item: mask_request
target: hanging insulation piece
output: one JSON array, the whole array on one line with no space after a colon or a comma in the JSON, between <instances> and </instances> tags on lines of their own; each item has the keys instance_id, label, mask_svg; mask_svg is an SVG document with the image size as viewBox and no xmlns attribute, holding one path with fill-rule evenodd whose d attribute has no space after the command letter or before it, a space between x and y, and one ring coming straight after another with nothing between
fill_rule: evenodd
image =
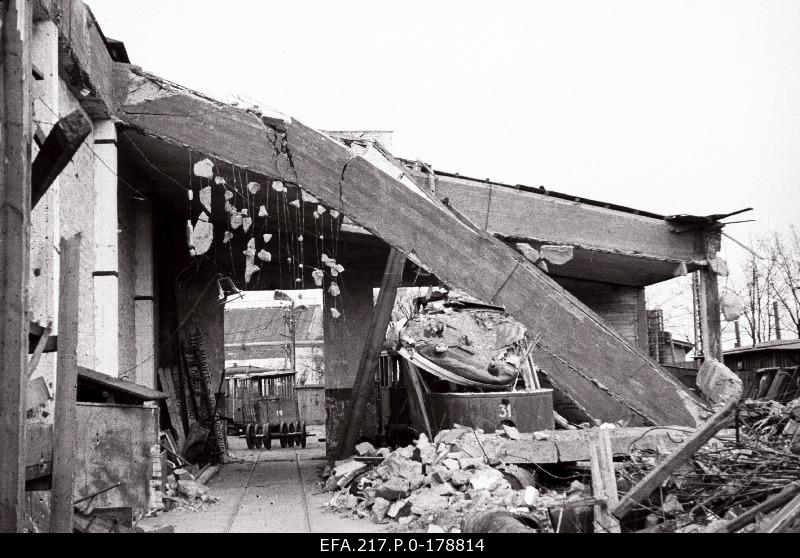
<instances>
[{"instance_id":1,"label":"hanging insulation piece","mask_svg":"<svg viewBox=\"0 0 800 558\"><path fill-rule=\"evenodd\" d=\"M190 189L188 190L187 191L187 196L189 201L193 201L194 197L194 191Z\"/></svg>"},{"instance_id":2,"label":"hanging insulation piece","mask_svg":"<svg viewBox=\"0 0 800 558\"><path fill-rule=\"evenodd\" d=\"M264 234L263 237L262 237L265 244L270 242L273 237L273 235L271 234Z\"/></svg>"},{"instance_id":3,"label":"hanging insulation piece","mask_svg":"<svg viewBox=\"0 0 800 558\"><path fill-rule=\"evenodd\" d=\"M340 215L340 212L336 210L332 210L331 209L330 214L333 219L338 219Z\"/></svg>"},{"instance_id":4,"label":"hanging insulation piece","mask_svg":"<svg viewBox=\"0 0 800 558\"><path fill-rule=\"evenodd\" d=\"M223 243L227 244L228 243L232 240L233 236L233 234L229 231L225 231L223 239Z\"/></svg>"},{"instance_id":5,"label":"hanging insulation piece","mask_svg":"<svg viewBox=\"0 0 800 558\"><path fill-rule=\"evenodd\" d=\"M300 278L298 278L294 281L298 284L302 283L302 279Z\"/></svg>"},{"instance_id":6,"label":"hanging insulation piece","mask_svg":"<svg viewBox=\"0 0 800 558\"><path fill-rule=\"evenodd\" d=\"M331 268L333 268L336 264L335 260L330 258L325 254L323 253L321 257L321 262L325 265Z\"/></svg>"},{"instance_id":7,"label":"hanging insulation piece","mask_svg":"<svg viewBox=\"0 0 800 558\"><path fill-rule=\"evenodd\" d=\"M227 201L225 203L225 212L229 215L231 215L237 211L235 207Z\"/></svg>"},{"instance_id":8,"label":"hanging insulation piece","mask_svg":"<svg viewBox=\"0 0 800 558\"><path fill-rule=\"evenodd\" d=\"M260 271L260 267L253 264L253 260L248 259L246 263L245 274L245 283L249 283L252 276L256 272Z\"/></svg>"},{"instance_id":9,"label":"hanging insulation piece","mask_svg":"<svg viewBox=\"0 0 800 558\"><path fill-rule=\"evenodd\" d=\"M338 277L339 274L334 265L332 268L331 266L331 276L334 277Z\"/></svg>"},{"instance_id":10,"label":"hanging insulation piece","mask_svg":"<svg viewBox=\"0 0 800 558\"><path fill-rule=\"evenodd\" d=\"M189 221L188 219L186 227L186 234L187 244L189 248L189 253L191 257L196 256L196 250L194 244L194 229L190 219Z\"/></svg>"},{"instance_id":11,"label":"hanging insulation piece","mask_svg":"<svg viewBox=\"0 0 800 558\"><path fill-rule=\"evenodd\" d=\"M261 186L259 183L255 182L252 182L248 183L247 188L250 193L250 194L255 195L261 190Z\"/></svg>"},{"instance_id":12,"label":"hanging insulation piece","mask_svg":"<svg viewBox=\"0 0 800 558\"><path fill-rule=\"evenodd\" d=\"M324 206L320 205L318 205L316 210L316 214L317 213L320 215L324 214L326 212L326 208Z\"/></svg>"},{"instance_id":13,"label":"hanging insulation piece","mask_svg":"<svg viewBox=\"0 0 800 558\"><path fill-rule=\"evenodd\" d=\"M263 218L268 216L268 213L266 208L263 204L259 207L259 211L258 216Z\"/></svg>"},{"instance_id":14,"label":"hanging insulation piece","mask_svg":"<svg viewBox=\"0 0 800 558\"><path fill-rule=\"evenodd\" d=\"M243 208L241 211L241 214L244 216L248 216L249 214L249 210L247 208Z\"/></svg>"},{"instance_id":15,"label":"hanging insulation piece","mask_svg":"<svg viewBox=\"0 0 800 558\"><path fill-rule=\"evenodd\" d=\"M303 190L301 190L301 195L303 202L312 203L318 203L319 201L318 199L309 193Z\"/></svg>"},{"instance_id":16,"label":"hanging insulation piece","mask_svg":"<svg viewBox=\"0 0 800 558\"><path fill-rule=\"evenodd\" d=\"M209 159L204 159L194 164L193 171L196 176L209 179L213 177L213 173L214 165Z\"/></svg>"},{"instance_id":17,"label":"hanging insulation piece","mask_svg":"<svg viewBox=\"0 0 800 558\"><path fill-rule=\"evenodd\" d=\"M339 311L335 308L330 308L331 314L331 315L334 319L338 319L340 316L341 315Z\"/></svg>"},{"instance_id":18,"label":"hanging insulation piece","mask_svg":"<svg viewBox=\"0 0 800 558\"><path fill-rule=\"evenodd\" d=\"M304 240L304 238L301 234L300 237L299 235L297 239L298 241L298 242L302 243Z\"/></svg>"},{"instance_id":19,"label":"hanging insulation piece","mask_svg":"<svg viewBox=\"0 0 800 558\"><path fill-rule=\"evenodd\" d=\"M287 191L282 181L274 181L272 184L272 189L277 192L282 193Z\"/></svg>"},{"instance_id":20,"label":"hanging insulation piece","mask_svg":"<svg viewBox=\"0 0 800 558\"><path fill-rule=\"evenodd\" d=\"M318 219L320 218L320 214L316 211L313 213L313 217L316 219Z\"/></svg>"},{"instance_id":21,"label":"hanging insulation piece","mask_svg":"<svg viewBox=\"0 0 800 558\"><path fill-rule=\"evenodd\" d=\"M235 230L242 226L243 222L242 216L239 212L235 212L230 215L230 227Z\"/></svg>"},{"instance_id":22,"label":"hanging insulation piece","mask_svg":"<svg viewBox=\"0 0 800 558\"><path fill-rule=\"evenodd\" d=\"M251 238L248 243L247 248L243 253L247 258L254 258L255 256L255 239Z\"/></svg>"},{"instance_id":23,"label":"hanging insulation piece","mask_svg":"<svg viewBox=\"0 0 800 558\"><path fill-rule=\"evenodd\" d=\"M226 180L225 178L220 176L216 176L214 180L217 185L226 185Z\"/></svg>"},{"instance_id":24,"label":"hanging insulation piece","mask_svg":"<svg viewBox=\"0 0 800 558\"><path fill-rule=\"evenodd\" d=\"M271 262L272 257L270 253L265 250L262 249L258 254L258 258L263 261L268 263Z\"/></svg>"},{"instance_id":25,"label":"hanging insulation piece","mask_svg":"<svg viewBox=\"0 0 800 558\"><path fill-rule=\"evenodd\" d=\"M316 269L316 270L312 272L312 277L316 286L319 287L323 286L324 273L322 270Z\"/></svg>"},{"instance_id":26,"label":"hanging insulation piece","mask_svg":"<svg viewBox=\"0 0 800 558\"><path fill-rule=\"evenodd\" d=\"M231 191L226 189L224 195L226 202L234 197L234 193Z\"/></svg>"},{"instance_id":27,"label":"hanging insulation piece","mask_svg":"<svg viewBox=\"0 0 800 558\"><path fill-rule=\"evenodd\" d=\"M333 269L339 274L343 273L345 270L345 268L340 264L336 264Z\"/></svg>"},{"instance_id":28,"label":"hanging insulation piece","mask_svg":"<svg viewBox=\"0 0 800 558\"><path fill-rule=\"evenodd\" d=\"M211 211L211 198L212 192L211 186L208 186L201 189L199 193L199 198L202 205L208 213Z\"/></svg>"},{"instance_id":29,"label":"hanging insulation piece","mask_svg":"<svg viewBox=\"0 0 800 558\"><path fill-rule=\"evenodd\" d=\"M293 201L288 204L299 209L300 207L300 200L298 199Z\"/></svg>"},{"instance_id":30,"label":"hanging insulation piece","mask_svg":"<svg viewBox=\"0 0 800 558\"><path fill-rule=\"evenodd\" d=\"M328 290L329 294L333 297L335 297L339 296L341 292L340 289L336 283L331 283L331 284Z\"/></svg>"},{"instance_id":31,"label":"hanging insulation piece","mask_svg":"<svg viewBox=\"0 0 800 558\"><path fill-rule=\"evenodd\" d=\"M253 220L249 217L243 217L242 221L243 229L245 233L249 231L249 230L252 225Z\"/></svg>"},{"instance_id":32,"label":"hanging insulation piece","mask_svg":"<svg viewBox=\"0 0 800 558\"><path fill-rule=\"evenodd\" d=\"M213 241L214 226L209 221L209 216L203 211L194 226L193 235L193 242L196 255L201 255L206 253L209 249Z\"/></svg>"}]
</instances>

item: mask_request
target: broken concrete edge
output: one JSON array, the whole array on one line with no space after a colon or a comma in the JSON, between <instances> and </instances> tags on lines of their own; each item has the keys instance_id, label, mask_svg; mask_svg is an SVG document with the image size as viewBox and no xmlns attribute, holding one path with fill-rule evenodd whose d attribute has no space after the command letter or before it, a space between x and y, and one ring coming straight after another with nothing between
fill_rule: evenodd
<instances>
[{"instance_id":1,"label":"broken concrete edge","mask_svg":"<svg viewBox=\"0 0 800 558\"><path fill-rule=\"evenodd\" d=\"M697 375L696 381L698 388L704 396L716 409L723 406L731 401L740 399L743 391L743 384L741 379L726 366L715 359L709 357L702 365Z\"/></svg>"}]
</instances>

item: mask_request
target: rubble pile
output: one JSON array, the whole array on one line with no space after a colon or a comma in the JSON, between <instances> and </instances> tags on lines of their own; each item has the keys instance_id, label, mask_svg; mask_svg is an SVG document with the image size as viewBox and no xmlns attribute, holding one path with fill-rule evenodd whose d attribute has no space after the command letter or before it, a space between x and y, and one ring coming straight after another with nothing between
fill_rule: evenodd
<instances>
[{"instance_id":1,"label":"rubble pile","mask_svg":"<svg viewBox=\"0 0 800 558\"><path fill-rule=\"evenodd\" d=\"M211 496L206 485L211 478L219 471L219 466L207 465L202 468L195 464L178 467L168 461L170 468L160 494L160 505L151 503L151 507L147 515L149 517L155 517L164 512L170 511L175 509L194 512L204 510L218 502L219 498Z\"/></svg>"},{"instance_id":2,"label":"rubble pile","mask_svg":"<svg viewBox=\"0 0 800 558\"><path fill-rule=\"evenodd\" d=\"M754 521L738 529L727 529L733 520L800 480L800 398L785 405L770 400L748 400L739 405L738 428L723 432L704 446L686 463L647 501L642 502L640 512L645 513L642 530L679 532L760 531L760 521ZM638 482L656 463L656 457L632 454L632 459L619 473L627 484ZM770 519L768 514L762 521Z\"/></svg>"},{"instance_id":3,"label":"rubble pile","mask_svg":"<svg viewBox=\"0 0 800 558\"><path fill-rule=\"evenodd\" d=\"M330 508L382 523L396 523L400 529L417 532L460 532L463 520L471 514L486 510L501 510L512 513L517 519L539 531L551 531L550 510L574 504L580 505L590 494L590 489L579 481L567 482L559 492L534 486L534 474L527 469L503 463L497 456L497 448L508 432L487 434L481 430L457 426L453 429L441 431L431 443L423 433L414 444L391 451L386 448L377 449L368 443L358 444L356 456L336 463L326 481L325 490L337 493L327 502Z\"/></svg>"}]
</instances>

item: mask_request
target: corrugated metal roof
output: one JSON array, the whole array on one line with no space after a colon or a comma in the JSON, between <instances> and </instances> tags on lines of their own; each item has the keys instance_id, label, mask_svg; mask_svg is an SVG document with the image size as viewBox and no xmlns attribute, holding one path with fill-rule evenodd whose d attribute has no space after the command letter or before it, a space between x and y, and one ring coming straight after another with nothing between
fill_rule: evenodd
<instances>
[{"instance_id":1,"label":"corrugated metal roof","mask_svg":"<svg viewBox=\"0 0 800 558\"><path fill-rule=\"evenodd\" d=\"M262 307L258 308L240 308L225 310L225 344L241 344L288 340L289 331L284 319L284 307ZM296 334L297 342L322 340L322 307L318 305L311 305L307 310L297 311Z\"/></svg>"}]
</instances>

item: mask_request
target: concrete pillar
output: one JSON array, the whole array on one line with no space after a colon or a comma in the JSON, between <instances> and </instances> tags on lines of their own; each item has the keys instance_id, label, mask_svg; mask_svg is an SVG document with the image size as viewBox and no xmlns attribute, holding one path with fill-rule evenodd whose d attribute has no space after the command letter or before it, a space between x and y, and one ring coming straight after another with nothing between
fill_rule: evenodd
<instances>
[{"instance_id":1,"label":"concrete pillar","mask_svg":"<svg viewBox=\"0 0 800 558\"><path fill-rule=\"evenodd\" d=\"M350 402L353 386L361 355L367 336L374 305L373 288L375 281L372 277L348 270L340 282L341 296L334 298L329 295L327 279L323 295L324 315L323 319L324 339L326 425L326 450L329 458L333 458L343 433L344 409ZM376 435L376 426L374 405L369 405L362 426L361 435L372 438ZM330 309L335 306L339 309L340 317L334 319Z\"/></svg>"},{"instance_id":2,"label":"concrete pillar","mask_svg":"<svg viewBox=\"0 0 800 558\"><path fill-rule=\"evenodd\" d=\"M60 236L59 211L59 180L56 179L31 213L31 249L29 295L30 320L43 326L51 322L53 335L57 334L58 326L59 275L60 271L58 248ZM33 118L40 137L48 135L59 118L58 29L52 21L36 21L33 26L31 46L31 59L45 79L31 81L32 96L35 100L33 104ZM55 379L56 353L47 353L42 356L33 377L41 376L53 387ZM33 151L34 159L38 151L38 146L34 142ZM38 402L29 400L29 408L35 407ZM52 421L52 408L48 414Z\"/></svg>"},{"instance_id":3,"label":"concrete pillar","mask_svg":"<svg viewBox=\"0 0 800 558\"><path fill-rule=\"evenodd\" d=\"M135 200L134 205L135 222L134 237L134 272L135 276L134 291L135 317L135 350L137 367L135 379L136 383L155 389L156 358L154 355L156 347L155 336L154 259L153 236L153 204L152 200L142 201Z\"/></svg>"},{"instance_id":4,"label":"concrete pillar","mask_svg":"<svg viewBox=\"0 0 800 558\"><path fill-rule=\"evenodd\" d=\"M119 321L118 294L118 219L117 200L118 180L116 175L117 169L117 141L115 124L111 120L95 121L94 134L94 235L94 270L93 275L94 293L95 341L95 370L111 376L117 377L119 373L119 356L118 343Z\"/></svg>"}]
</instances>

